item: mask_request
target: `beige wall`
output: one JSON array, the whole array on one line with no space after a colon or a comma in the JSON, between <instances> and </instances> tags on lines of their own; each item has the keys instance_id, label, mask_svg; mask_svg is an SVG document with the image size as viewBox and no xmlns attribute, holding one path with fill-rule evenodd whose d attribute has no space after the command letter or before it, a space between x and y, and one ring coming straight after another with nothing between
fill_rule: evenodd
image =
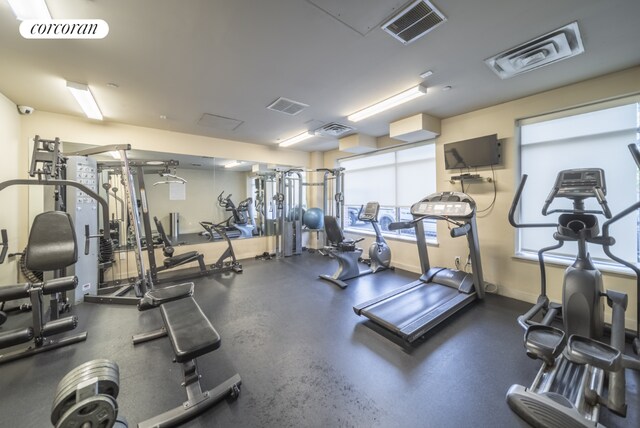
<instances>
[{"instance_id":1,"label":"beige wall","mask_svg":"<svg viewBox=\"0 0 640 428\"><path fill-rule=\"evenodd\" d=\"M640 66L528 97L442 120L442 132L436 141L437 177L437 191L460 190L459 185L452 185L449 181L450 174L443 168L443 144L484 135L496 133L503 144L503 165L496 169L497 200L493 209L478 219L479 236L485 280L499 285L499 293L517 299L534 302L539 293L539 273L537 263L514 258L515 230L508 224L507 213L519 179L515 119L531 116L640 92ZM455 256L466 257L467 252L465 240L451 240L448 236L445 223L438 222L439 247L429 247L432 264L452 266ZM628 327L634 327L637 299L634 279L627 276L605 274L605 287L628 293L630 298L627 320ZM416 272L420 270L415 244L390 240L394 265ZM556 301L561 300L561 286L564 267L551 267L548 271L549 297ZM474 197L480 209L488 206L493 196L493 186L487 183L473 185L469 193ZM325 166L332 167L336 160L349 154L332 151L324 154ZM491 174L490 170L482 169L478 172L486 177ZM388 139L379 139L384 147L390 145ZM370 238L363 242L364 249L371 242Z\"/></svg>"},{"instance_id":2,"label":"beige wall","mask_svg":"<svg viewBox=\"0 0 640 428\"><path fill-rule=\"evenodd\" d=\"M0 182L7 180L18 178L22 173L16 161L19 157L20 139L20 118L16 105L0 93L0 145L3 161L0 170ZM19 252L23 249L19 244L23 226L20 221L27 209L21 202L21 198L24 191L20 187L14 186L0 192L0 204L3 208L0 212L0 229L7 229L9 241L9 252ZM7 258L0 268L0 286L14 283L17 279L17 258Z\"/></svg>"}]
</instances>

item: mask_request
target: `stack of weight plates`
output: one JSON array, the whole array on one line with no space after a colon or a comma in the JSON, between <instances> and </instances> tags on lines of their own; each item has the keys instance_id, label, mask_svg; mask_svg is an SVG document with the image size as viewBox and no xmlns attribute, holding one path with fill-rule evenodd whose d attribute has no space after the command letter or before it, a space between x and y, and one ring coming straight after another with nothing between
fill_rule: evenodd
<instances>
[{"instance_id":1,"label":"stack of weight plates","mask_svg":"<svg viewBox=\"0 0 640 428\"><path fill-rule=\"evenodd\" d=\"M117 364L105 359L98 359L82 364L71 371L59 382L51 413L51 421L56 428L69 427L113 427L117 422L124 426L117 419L118 409L116 399L119 392L119 369Z\"/></svg>"}]
</instances>

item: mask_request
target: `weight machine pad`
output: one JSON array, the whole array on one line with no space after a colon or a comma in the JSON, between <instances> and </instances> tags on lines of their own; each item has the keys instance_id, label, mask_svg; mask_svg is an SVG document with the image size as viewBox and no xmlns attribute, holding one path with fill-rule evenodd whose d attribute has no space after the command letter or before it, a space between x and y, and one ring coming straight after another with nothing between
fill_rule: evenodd
<instances>
[{"instance_id":1,"label":"weight machine pad","mask_svg":"<svg viewBox=\"0 0 640 428\"><path fill-rule=\"evenodd\" d=\"M24 284L19 284L0 287L0 302L3 302L27 298L29 297L29 291L31 284L29 283L22 283Z\"/></svg>"},{"instance_id":2,"label":"weight machine pad","mask_svg":"<svg viewBox=\"0 0 640 428\"><path fill-rule=\"evenodd\" d=\"M28 269L34 271L50 271L64 268L77 262L78 256L76 236L72 219L68 213L59 211L49 211L37 215L32 224L25 256L25 264Z\"/></svg>"},{"instance_id":3,"label":"weight machine pad","mask_svg":"<svg viewBox=\"0 0 640 428\"><path fill-rule=\"evenodd\" d=\"M163 318L167 334L173 347L176 358L176 362L183 363L215 350L220 347L221 342L221 338L192 296L178 300L171 301L160 306L161 313Z\"/></svg>"}]
</instances>

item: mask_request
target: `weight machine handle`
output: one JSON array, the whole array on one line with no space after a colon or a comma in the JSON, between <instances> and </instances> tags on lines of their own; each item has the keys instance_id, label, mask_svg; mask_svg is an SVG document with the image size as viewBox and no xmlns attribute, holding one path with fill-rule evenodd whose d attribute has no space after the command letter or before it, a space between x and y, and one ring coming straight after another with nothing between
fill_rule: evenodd
<instances>
[{"instance_id":1,"label":"weight machine handle","mask_svg":"<svg viewBox=\"0 0 640 428\"><path fill-rule=\"evenodd\" d=\"M4 261L9 247L7 230L3 228L0 232L2 241L0 244L1 247L2 245L2 250L0 254L0 263L1 265Z\"/></svg>"}]
</instances>

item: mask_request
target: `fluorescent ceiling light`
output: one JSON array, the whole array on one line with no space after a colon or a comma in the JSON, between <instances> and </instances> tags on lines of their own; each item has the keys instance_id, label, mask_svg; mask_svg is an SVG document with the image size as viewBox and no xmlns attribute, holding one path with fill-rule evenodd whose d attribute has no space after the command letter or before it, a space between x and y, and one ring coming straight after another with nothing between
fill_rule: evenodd
<instances>
[{"instance_id":1,"label":"fluorescent ceiling light","mask_svg":"<svg viewBox=\"0 0 640 428\"><path fill-rule=\"evenodd\" d=\"M347 119L353 122L357 122L364 119L397 106L424 95L427 93L427 88L422 85L418 85L382 101L361 110L348 116Z\"/></svg>"},{"instance_id":2,"label":"fluorescent ceiling light","mask_svg":"<svg viewBox=\"0 0 640 428\"><path fill-rule=\"evenodd\" d=\"M75 98L88 118L99 120L103 120L102 114L88 86L86 85L67 81L67 87Z\"/></svg>"},{"instance_id":3,"label":"fluorescent ceiling light","mask_svg":"<svg viewBox=\"0 0 640 428\"><path fill-rule=\"evenodd\" d=\"M50 20L52 19L47 6L45 0L7 0L12 9L17 19L22 21L31 19L46 20Z\"/></svg>"},{"instance_id":4,"label":"fluorescent ceiling light","mask_svg":"<svg viewBox=\"0 0 640 428\"><path fill-rule=\"evenodd\" d=\"M287 147L298 143L308 139L315 135L315 134L309 131L305 131L305 132L285 140L279 143L279 147Z\"/></svg>"},{"instance_id":5,"label":"fluorescent ceiling light","mask_svg":"<svg viewBox=\"0 0 640 428\"><path fill-rule=\"evenodd\" d=\"M234 161L227 163L223 166L226 168L233 168L241 165L245 162L239 161Z\"/></svg>"}]
</instances>

